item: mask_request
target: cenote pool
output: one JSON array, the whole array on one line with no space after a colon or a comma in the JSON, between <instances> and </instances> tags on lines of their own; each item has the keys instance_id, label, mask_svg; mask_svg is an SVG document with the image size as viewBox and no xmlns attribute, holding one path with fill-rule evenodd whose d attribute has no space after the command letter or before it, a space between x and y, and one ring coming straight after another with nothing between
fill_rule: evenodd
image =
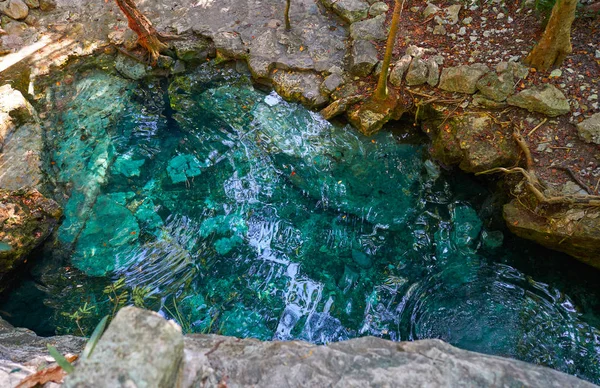
<instances>
[{"instance_id":1,"label":"cenote pool","mask_svg":"<svg viewBox=\"0 0 600 388\"><path fill-rule=\"evenodd\" d=\"M47 132L45 162L50 183L48 188L64 208L64 220L52 241L38 251L23 280L0 305L4 317L16 325L32 328L40 334L89 334L99 319L124 304L143 305L177 321L185 331L279 340L300 339L321 344L369 334L398 341L438 337L461 348L538 363L600 383L600 291L594 270L566 257L510 236L503 228L493 194L472 177L442 170L428 157L426 146L405 138L402 131L384 131L368 139L346 125L327 123L317 114L255 89L245 75L204 65L189 74L137 83L100 69L84 69L50 86L41 107Z\"/></svg>"}]
</instances>

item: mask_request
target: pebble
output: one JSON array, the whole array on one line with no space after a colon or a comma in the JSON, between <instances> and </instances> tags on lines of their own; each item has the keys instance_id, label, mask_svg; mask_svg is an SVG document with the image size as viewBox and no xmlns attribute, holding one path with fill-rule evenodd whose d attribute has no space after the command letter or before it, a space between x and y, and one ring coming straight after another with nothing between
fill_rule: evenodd
<instances>
[{"instance_id":1,"label":"pebble","mask_svg":"<svg viewBox=\"0 0 600 388\"><path fill-rule=\"evenodd\" d=\"M471 23L473 20L473 18L471 17L467 17L463 19L462 24L466 25L471 24ZM598 51L597 52L598 54Z\"/></svg>"},{"instance_id":2,"label":"pebble","mask_svg":"<svg viewBox=\"0 0 600 388\"><path fill-rule=\"evenodd\" d=\"M600 59L600 50L596 50L595 53L595 58L596 58Z\"/></svg>"},{"instance_id":3,"label":"pebble","mask_svg":"<svg viewBox=\"0 0 600 388\"><path fill-rule=\"evenodd\" d=\"M491 31L487 30L483 32L483 36L486 37L486 38L491 36Z\"/></svg>"},{"instance_id":4,"label":"pebble","mask_svg":"<svg viewBox=\"0 0 600 388\"><path fill-rule=\"evenodd\" d=\"M499 19L503 19L505 17L504 13L499 13L496 18L499 20Z\"/></svg>"},{"instance_id":5,"label":"pebble","mask_svg":"<svg viewBox=\"0 0 600 388\"><path fill-rule=\"evenodd\" d=\"M557 78L561 76L562 75L562 71L560 69L556 69L552 71L549 76L552 77Z\"/></svg>"},{"instance_id":6,"label":"pebble","mask_svg":"<svg viewBox=\"0 0 600 388\"><path fill-rule=\"evenodd\" d=\"M588 98L589 101L596 100L598 100L598 94L591 94Z\"/></svg>"},{"instance_id":7,"label":"pebble","mask_svg":"<svg viewBox=\"0 0 600 388\"><path fill-rule=\"evenodd\" d=\"M457 33L458 35L462 35L461 36L466 34L466 29L465 27L461 27Z\"/></svg>"},{"instance_id":8,"label":"pebble","mask_svg":"<svg viewBox=\"0 0 600 388\"><path fill-rule=\"evenodd\" d=\"M507 21L509 24L513 22L515 20L513 18L509 16L507 19Z\"/></svg>"},{"instance_id":9,"label":"pebble","mask_svg":"<svg viewBox=\"0 0 600 388\"><path fill-rule=\"evenodd\" d=\"M473 36L471 36L469 37L471 42L475 42L477 39L477 37Z\"/></svg>"}]
</instances>

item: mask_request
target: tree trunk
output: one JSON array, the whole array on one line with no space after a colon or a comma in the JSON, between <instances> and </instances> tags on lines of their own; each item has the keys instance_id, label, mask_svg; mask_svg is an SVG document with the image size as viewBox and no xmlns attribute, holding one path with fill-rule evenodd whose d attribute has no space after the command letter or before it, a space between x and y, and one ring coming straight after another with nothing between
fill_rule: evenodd
<instances>
[{"instance_id":1,"label":"tree trunk","mask_svg":"<svg viewBox=\"0 0 600 388\"><path fill-rule=\"evenodd\" d=\"M387 95L387 83L389 68L398 29L401 15L405 0L395 0L394 8L389 32L386 44L386 50L384 56L383 63L376 90L374 95L375 99L382 100L386 99Z\"/></svg>"},{"instance_id":2,"label":"tree trunk","mask_svg":"<svg viewBox=\"0 0 600 388\"><path fill-rule=\"evenodd\" d=\"M290 32L291 28L290 20L289 16L290 6L291 0L286 0L285 15L284 13L285 23L285 29Z\"/></svg>"},{"instance_id":3,"label":"tree trunk","mask_svg":"<svg viewBox=\"0 0 600 388\"><path fill-rule=\"evenodd\" d=\"M138 43L148 51L152 64L155 64L159 56L161 51L165 50L168 46L160 40L160 36L153 26L149 19L144 16L138 9L133 0L116 0L116 3L127 18L129 28L137 34L138 38Z\"/></svg>"},{"instance_id":4,"label":"tree trunk","mask_svg":"<svg viewBox=\"0 0 600 388\"><path fill-rule=\"evenodd\" d=\"M570 32L572 23L575 17L575 12L578 0L557 0L554 6L549 20L545 30L540 40L525 60L525 63L538 70L545 71L556 66L560 66L568 54L572 52Z\"/></svg>"}]
</instances>

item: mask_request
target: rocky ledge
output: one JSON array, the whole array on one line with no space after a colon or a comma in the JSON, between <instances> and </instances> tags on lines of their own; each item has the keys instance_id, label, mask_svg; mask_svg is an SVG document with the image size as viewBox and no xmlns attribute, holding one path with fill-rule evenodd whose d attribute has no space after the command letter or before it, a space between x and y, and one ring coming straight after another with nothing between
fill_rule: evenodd
<instances>
[{"instance_id":1,"label":"rocky ledge","mask_svg":"<svg viewBox=\"0 0 600 388\"><path fill-rule=\"evenodd\" d=\"M396 387L442 387L453 386L476 387L504 386L549 387L594 387L590 383L551 369L518 361L461 350L439 340L425 340L410 342L394 342L373 337L366 337L320 346L300 341L284 342L267 342L214 335L182 335L180 327L155 313L133 307L121 309L96 346L91 356L75 364L75 371L66 378L64 387L251 387L321 387L332 386L355 387L377 386ZM21 329L15 329L0 321L0 386L14 387L22 377L33 373L40 360L48 360L44 346L48 343L55 344L62 353L78 353L83 346L82 339L68 336L43 339Z\"/></svg>"}]
</instances>

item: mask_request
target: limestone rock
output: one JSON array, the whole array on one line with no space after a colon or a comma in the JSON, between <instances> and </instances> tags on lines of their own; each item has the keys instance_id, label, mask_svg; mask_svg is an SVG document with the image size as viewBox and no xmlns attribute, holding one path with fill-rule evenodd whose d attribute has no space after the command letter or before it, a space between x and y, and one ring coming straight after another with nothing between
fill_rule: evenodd
<instances>
[{"instance_id":1,"label":"limestone rock","mask_svg":"<svg viewBox=\"0 0 600 388\"><path fill-rule=\"evenodd\" d=\"M436 86L439 81L440 72L439 69L439 59L435 57L431 57L426 61L427 67L427 83L431 86ZM443 57L442 60L443 62Z\"/></svg>"},{"instance_id":2,"label":"limestone rock","mask_svg":"<svg viewBox=\"0 0 600 388\"><path fill-rule=\"evenodd\" d=\"M320 92L319 87L324 80L321 76L312 72L288 71L280 71L272 75L273 85L278 94L289 100L297 101L311 108L317 108L326 104L329 99Z\"/></svg>"},{"instance_id":3,"label":"limestone rock","mask_svg":"<svg viewBox=\"0 0 600 388\"><path fill-rule=\"evenodd\" d=\"M472 94L476 92L476 85L478 80L490 70L483 64L474 64L472 65L463 65L455 67L444 68L441 74L439 88L446 91Z\"/></svg>"},{"instance_id":4,"label":"limestone rock","mask_svg":"<svg viewBox=\"0 0 600 388\"><path fill-rule=\"evenodd\" d=\"M6 276L23 263L29 253L45 240L51 233L61 217L62 212L57 203L50 199L46 198L35 189L14 191L0 190L0 236L0 293L11 282Z\"/></svg>"},{"instance_id":5,"label":"limestone rock","mask_svg":"<svg viewBox=\"0 0 600 388\"><path fill-rule=\"evenodd\" d=\"M22 379L36 372L40 368L48 366L54 366L51 358L48 353L47 344L50 344L55 347L63 354L79 354L85 345L85 339L78 337L68 335L64 336L42 337L38 337L33 331L22 328L16 328L0 318L0 387L14 387L18 385Z\"/></svg>"},{"instance_id":6,"label":"limestone rock","mask_svg":"<svg viewBox=\"0 0 600 388\"><path fill-rule=\"evenodd\" d=\"M451 25L454 25L458 23L459 19L459 13L462 7L463 6L459 4L455 4L445 8L445 18L447 22Z\"/></svg>"},{"instance_id":7,"label":"limestone rock","mask_svg":"<svg viewBox=\"0 0 600 388\"><path fill-rule=\"evenodd\" d=\"M351 96L340 99L335 101L325 108L320 111L320 113L326 120L330 120L330 119L343 113L347 110L349 106L354 104L364 99L364 95L354 95L356 96Z\"/></svg>"},{"instance_id":8,"label":"limestone rock","mask_svg":"<svg viewBox=\"0 0 600 388\"><path fill-rule=\"evenodd\" d=\"M550 84L547 84L543 86L526 89L515 95L508 98L507 101L509 105L517 106L532 112L541 113L551 117L555 117L570 112L570 105L564 94L554 86Z\"/></svg>"},{"instance_id":9,"label":"limestone rock","mask_svg":"<svg viewBox=\"0 0 600 388\"><path fill-rule=\"evenodd\" d=\"M510 231L520 237L534 241L548 248L566 253L585 263L600 269L600 235L597 231L600 226L600 210L591 208L585 211L580 208L570 207L566 205L545 209L542 214L535 214L521 205L516 199L503 207L503 216Z\"/></svg>"},{"instance_id":10,"label":"limestone rock","mask_svg":"<svg viewBox=\"0 0 600 388\"><path fill-rule=\"evenodd\" d=\"M354 110L348 111L346 116L351 124L365 135L369 136L380 130L384 124L391 120L398 120L407 109L403 104L403 99L397 95L395 89L390 88L388 91L388 97L383 101L378 101L371 98L367 100L362 104L358 106Z\"/></svg>"},{"instance_id":11,"label":"limestone rock","mask_svg":"<svg viewBox=\"0 0 600 388\"><path fill-rule=\"evenodd\" d=\"M360 0L337 0L332 7L335 13L347 22L352 24L353 23L365 19L368 15L370 5L366 1Z\"/></svg>"},{"instance_id":12,"label":"limestone rock","mask_svg":"<svg viewBox=\"0 0 600 388\"><path fill-rule=\"evenodd\" d=\"M423 60L419 58L415 58L411 63L408 70L406 77L406 81L409 86L412 86L424 84L427 80L427 76L428 68L427 63Z\"/></svg>"},{"instance_id":13,"label":"limestone rock","mask_svg":"<svg viewBox=\"0 0 600 388\"><path fill-rule=\"evenodd\" d=\"M472 102L475 106L479 106L490 109L501 109L506 107L508 103L504 102L499 102L488 98L479 93L478 93L473 96Z\"/></svg>"},{"instance_id":14,"label":"limestone rock","mask_svg":"<svg viewBox=\"0 0 600 388\"><path fill-rule=\"evenodd\" d=\"M227 58L238 59L246 58L248 54L248 50L243 43L238 33L230 32L219 32L213 35L213 41L216 49L219 54Z\"/></svg>"},{"instance_id":15,"label":"limestone rock","mask_svg":"<svg viewBox=\"0 0 600 388\"><path fill-rule=\"evenodd\" d=\"M0 174L0 189L16 190L25 187L39 188L42 178L41 164L40 157L43 151L42 129L34 109L19 91L12 89L10 85L0 87L0 165L2 167L2 174Z\"/></svg>"},{"instance_id":16,"label":"limestone rock","mask_svg":"<svg viewBox=\"0 0 600 388\"><path fill-rule=\"evenodd\" d=\"M412 59L411 55L404 55L401 59L397 61L389 75L389 81L395 86L400 86L402 82L403 77L405 73L408 69L411 63Z\"/></svg>"},{"instance_id":17,"label":"limestone rock","mask_svg":"<svg viewBox=\"0 0 600 388\"><path fill-rule=\"evenodd\" d=\"M339 87L344 83L344 78L339 74L330 74L330 75L326 77L321 85L321 91L325 94L329 94Z\"/></svg>"},{"instance_id":18,"label":"limestone rock","mask_svg":"<svg viewBox=\"0 0 600 388\"><path fill-rule=\"evenodd\" d=\"M473 173L487 170L496 167L511 165L517 160L518 150L512 138L508 133L504 133L500 127L495 124L489 116L481 113L471 113L453 117L447 120L439 129L440 124L436 121L423 123L426 133L433 134L431 154L443 163L449 165L458 164L462 170Z\"/></svg>"},{"instance_id":19,"label":"limestone rock","mask_svg":"<svg viewBox=\"0 0 600 388\"><path fill-rule=\"evenodd\" d=\"M350 34L353 39L357 40L361 39L366 40L386 40L388 30L384 24L387 17L383 14L373 18L353 23L350 27Z\"/></svg>"},{"instance_id":20,"label":"limestone rock","mask_svg":"<svg viewBox=\"0 0 600 388\"><path fill-rule=\"evenodd\" d=\"M373 17L379 15L384 15L388 12L389 8L387 4L383 2L375 2L370 6L369 11L369 16Z\"/></svg>"},{"instance_id":21,"label":"limestone rock","mask_svg":"<svg viewBox=\"0 0 600 388\"><path fill-rule=\"evenodd\" d=\"M369 75L377 63L378 61L377 54L377 50L372 42L364 40L356 40L353 44L351 54L351 63L350 72L355 75L362 77Z\"/></svg>"},{"instance_id":22,"label":"limestone rock","mask_svg":"<svg viewBox=\"0 0 600 388\"><path fill-rule=\"evenodd\" d=\"M64 388L85 387L126 387L130 386L143 387L161 387L168 388L176 386L177 378L183 357L183 338L180 327L172 321L167 321L156 313L132 307L124 307L118 313L96 346L90 358L81 361L73 373L67 376L64 384Z\"/></svg>"},{"instance_id":23,"label":"limestone rock","mask_svg":"<svg viewBox=\"0 0 600 388\"><path fill-rule=\"evenodd\" d=\"M115 61L115 67L120 74L127 78L135 80L139 80L143 78L147 75L147 66L129 57L119 53Z\"/></svg>"},{"instance_id":24,"label":"limestone rock","mask_svg":"<svg viewBox=\"0 0 600 388\"><path fill-rule=\"evenodd\" d=\"M504 72L499 75L493 72L490 72L481 78L477 83L477 89L486 97L492 100L499 102L505 101L508 96L514 91L514 78L511 72Z\"/></svg>"},{"instance_id":25,"label":"limestone rock","mask_svg":"<svg viewBox=\"0 0 600 388\"><path fill-rule=\"evenodd\" d=\"M551 369L519 361L462 350L436 339L407 342L395 342L373 337L365 337L319 346L300 341L282 342L263 342L253 339L239 339L214 335L190 335L185 338L185 356L182 387L201 386L215 386L226 377L228 386L284 387L368 387L372 386L393 387L417 387L496 386L500 387L519 386L536 388L559 387L594 387L590 383Z\"/></svg>"},{"instance_id":26,"label":"limestone rock","mask_svg":"<svg viewBox=\"0 0 600 388\"><path fill-rule=\"evenodd\" d=\"M56 0L39 0L40 5L40 9L45 12L48 11L54 10L57 6L57 4Z\"/></svg>"},{"instance_id":27,"label":"limestone rock","mask_svg":"<svg viewBox=\"0 0 600 388\"><path fill-rule=\"evenodd\" d=\"M427 19L429 17L432 15L433 15L440 11L440 8L434 5L435 4L428 3L426 8L424 9L423 13L423 17Z\"/></svg>"},{"instance_id":28,"label":"limestone rock","mask_svg":"<svg viewBox=\"0 0 600 388\"><path fill-rule=\"evenodd\" d=\"M597 113L577 124L577 128L580 138L586 142L591 143L600 144L600 113Z\"/></svg>"},{"instance_id":29,"label":"limestone rock","mask_svg":"<svg viewBox=\"0 0 600 388\"><path fill-rule=\"evenodd\" d=\"M207 57L212 57L215 53L215 49L212 43L206 39L198 38L191 40L174 40L172 44L179 59L187 62L192 61L205 61ZM219 35L221 38L216 38L222 41L222 35Z\"/></svg>"},{"instance_id":30,"label":"limestone rock","mask_svg":"<svg viewBox=\"0 0 600 388\"><path fill-rule=\"evenodd\" d=\"M40 7L40 3L39 0L24 0L25 4L31 9L39 8Z\"/></svg>"},{"instance_id":31,"label":"limestone rock","mask_svg":"<svg viewBox=\"0 0 600 388\"><path fill-rule=\"evenodd\" d=\"M517 62L506 62L502 61L496 66L496 70L498 73L511 72L516 79L522 79L526 77L529 73L529 69L527 66Z\"/></svg>"},{"instance_id":32,"label":"limestone rock","mask_svg":"<svg viewBox=\"0 0 600 388\"><path fill-rule=\"evenodd\" d=\"M17 20L25 19L28 15L29 11L29 8L26 3L22 0L9 0L2 3L0 3L0 11L11 18Z\"/></svg>"},{"instance_id":33,"label":"limestone rock","mask_svg":"<svg viewBox=\"0 0 600 388\"><path fill-rule=\"evenodd\" d=\"M439 24L434 27L433 32L434 35L446 35L447 32L444 26L440 24Z\"/></svg>"}]
</instances>

